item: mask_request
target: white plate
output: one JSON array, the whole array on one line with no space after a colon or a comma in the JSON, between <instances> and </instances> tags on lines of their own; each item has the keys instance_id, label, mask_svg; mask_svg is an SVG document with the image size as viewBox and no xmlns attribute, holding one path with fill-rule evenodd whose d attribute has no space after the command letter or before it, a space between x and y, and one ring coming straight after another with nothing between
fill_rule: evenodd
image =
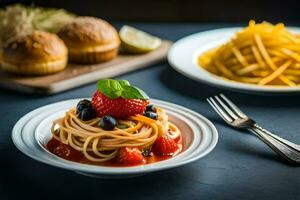
<instances>
[{"instance_id":1,"label":"white plate","mask_svg":"<svg viewBox=\"0 0 300 200\"><path fill-rule=\"evenodd\" d=\"M168 60L170 64L175 70L189 78L210 85L221 88L245 92L266 93L270 94L275 93L291 93L300 92L300 87L298 86L293 87L275 86L260 86L256 85L225 80L217 76L210 73L198 66L197 61L197 57L204 52L225 43L238 31L242 29L240 26L235 28L224 28L207 31L194 34L181 39L174 44L169 51L168 56ZM291 32L300 33L300 28L292 27L287 27Z\"/></svg>"},{"instance_id":2,"label":"white plate","mask_svg":"<svg viewBox=\"0 0 300 200\"><path fill-rule=\"evenodd\" d=\"M180 121L185 126L191 129L190 134L185 136L186 147L183 152L173 158L163 161L147 165L130 167L105 167L78 163L66 160L58 157L51 153L44 147L51 137L50 127L53 120L58 117L63 116L65 111L73 107L78 103L79 99L74 99L48 105L39 108L27 114L19 120L13 128L12 137L14 143L17 148L25 154L34 159L47 164L57 167L78 172L78 173L90 176L104 178L123 178L171 168L186 164L194 161L208 154L216 145L218 138L217 130L209 120L195 112L181 106L158 100L152 100L152 103L167 110L167 113L175 119Z\"/></svg>"}]
</instances>

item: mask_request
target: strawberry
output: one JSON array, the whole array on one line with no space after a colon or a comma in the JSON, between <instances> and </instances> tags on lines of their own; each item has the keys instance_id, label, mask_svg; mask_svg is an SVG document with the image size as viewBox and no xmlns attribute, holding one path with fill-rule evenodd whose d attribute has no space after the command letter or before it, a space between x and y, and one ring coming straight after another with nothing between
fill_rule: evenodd
<instances>
[{"instance_id":1,"label":"strawberry","mask_svg":"<svg viewBox=\"0 0 300 200\"><path fill-rule=\"evenodd\" d=\"M98 91L96 91L93 96L92 100L92 104L95 110L98 117L102 117L106 115L109 115L116 118L125 118L139 114L143 114L148 104L148 101L141 99L126 99L121 97L114 99L109 98Z\"/></svg>"},{"instance_id":2,"label":"strawberry","mask_svg":"<svg viewBox=\"0 0 300 200\"><path fill-rule=\"evenodd\" d=\"M120 164L130 165L145 164L146 161L143 156L141 152L138 148L127 147L124 147L120 148L119 152L116 158L117 162L122 163Z\"/></svg>"},{"instance_id":3,"label":"strawberry","mask_svg":"<svg viewBox=\"0 0 300 200\"><path fill-rule=\"evenodd\" d=\"M153 145L152 148L153 153L157 155L163 155L161 156L169 155L173 155L178 149L178 147L176 143L173 139L166 135L158 138Z\"/></svg>"}]
</instances>

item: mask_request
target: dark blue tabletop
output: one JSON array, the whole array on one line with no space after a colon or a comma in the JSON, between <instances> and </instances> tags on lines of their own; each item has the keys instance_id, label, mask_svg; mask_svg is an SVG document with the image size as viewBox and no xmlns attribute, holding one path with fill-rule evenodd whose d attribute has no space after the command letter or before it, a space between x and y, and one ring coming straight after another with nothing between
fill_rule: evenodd
<instances>
[{"instance_id":1,"label":"dark blue tabletop","mask_svg":"<svg viewBox=\"0 0 300 200\"><path fill-rule=\"evenodd\" d=\"M75 173L45 165L35 161L24 155L15 148L11 140L11 129L18 119L31 110L47 104L67 99L91 96L95 88L93 84L52 96L37 96L21 94L0 89L0 199L91 199L154 199L158 200L167 199L177 200L186 199L206 199L211 200L232 199L265 199L280 200L284 199L295 200L300 200L300 168L288 165L283 162L266 146L255 137L250 134L231 129L222 122L205 101L206 97L221 92L233 99L242 109L266 128L277 133L277 134L300 144L300 132L299 127L300 117L300 96L260 96L248 94L242 94L225 91L207 86L188 79L174 71L168 64L165 62L148 68L118 77L129 81L143 89L153 98L161 99L179 104L194 110L210 119L216 126L219 132L219 141L215 149L207 157L182 167L125 180L107 180L95 179L79 175ZM210 29L223 27L223 24L154 24L132 24L135 26L157 35L174 41L182 37L192 33Z\"/></svg>"}]
</instances>

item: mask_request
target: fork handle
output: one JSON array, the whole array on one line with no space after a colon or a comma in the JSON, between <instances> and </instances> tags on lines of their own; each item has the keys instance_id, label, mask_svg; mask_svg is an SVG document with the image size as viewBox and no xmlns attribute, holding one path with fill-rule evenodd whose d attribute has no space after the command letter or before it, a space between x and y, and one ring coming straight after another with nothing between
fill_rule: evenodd
<instances>
[{"instance_id":1,"label":"fork handle","mask_svg":"<svg viewBox=\"0 0 300 200\"><path fill-rule=\"evenodd\" d=\"M282 140L277 140L277 139L273 134L257 125L255 125L250 128L250 130L259 138L272 149L280 156L285 159L292 163L295 163L300 164L300 152L298 151L294 148L289 145L285 144ZM283 139L281 138L277 136L278 138ZM286 140L284 140L284 141L288 141Z\"/></svg>"},{"instance_id":2,"label":"fork handle","mask_svg":"<svg viewBox=\"0 0 300 200\"><path fill-rule=\"evenodd\" d=\"M300 153L300 145L296 144L285 139L278 136L263 128L257 124L254 124L253 126L266 134L276 140L292 148Z\"/></svg>"}]
</instances>

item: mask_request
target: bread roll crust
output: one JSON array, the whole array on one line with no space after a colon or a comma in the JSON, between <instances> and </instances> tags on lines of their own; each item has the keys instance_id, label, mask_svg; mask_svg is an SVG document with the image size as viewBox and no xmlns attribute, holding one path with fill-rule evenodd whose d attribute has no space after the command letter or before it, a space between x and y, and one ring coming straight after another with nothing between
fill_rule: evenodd
<instances>
[{"instance_id":1,"label":"bread roll crust","mask_svg":"<svg viewBox=\"0 0 300 200\"><path fill-rule=\"evenodd\" d=\"M67 24L58 32L58 36L63 39L67 46L69 50L69 60L76 63L86 64L90 64L102 62L110 60L116 57L120 43L119 35L118 34L114 27L107 22L103 20L97 18L91 17L78 17L72 22Z\"/></svg>"},{"instance_id":2,"label":"bread roll crust","mask_svg":"<svg viewBox=\"0 0 300 200\"><path fill-rule=\"evenodd\" d=\"M44 74L54 73L62 70L66 67L68 50L64 43L57 35L41 31L32 31L34 32L24 35L20 36L13 41L8 44L3 50L1 60L1 68L5 71L17 74L35 75Z\"/></svg>"},{"instance_id":3,"label":"bread roll crust","mask_svg":"<svg viewBox=\"0 0 300 200\"><path fill-rule=\"evenodd\" d=\"M6 62L15 63L15 64L20 63L31 63L44 62L51 61L63 58L67 55L67 48L63 41L59 37L54 34L49 33L41 31L34 31L30 34L24 35L18 38L10 43L3 49L3 53L2 57Z\"/></svg>"},{"instance_id":4,"label":"bread roll crust","mask_svg":"<svg viewBox=\"0 0 300 200\"><path fill-rule=\"evenodd\" d=\"M77 17L73 22L69 23L62 27L58 34L59 37L62 38L68 47L90 47L102 45L115 44L113 47L114 48L119 45L120 42L118 34L114 27L104 20L93 17Z\"/></svg>"}]
</instances>

